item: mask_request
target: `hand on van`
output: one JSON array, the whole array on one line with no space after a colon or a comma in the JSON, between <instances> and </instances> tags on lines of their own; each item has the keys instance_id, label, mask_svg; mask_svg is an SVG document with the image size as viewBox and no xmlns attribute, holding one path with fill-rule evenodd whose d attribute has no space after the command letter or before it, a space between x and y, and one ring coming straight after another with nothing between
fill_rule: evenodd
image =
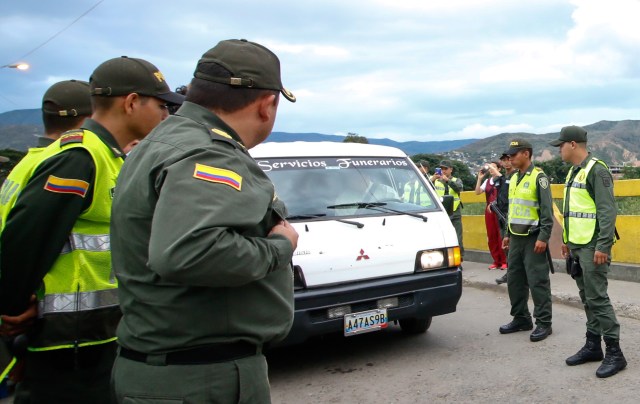
<instances>
[{"instance_id":1,"label":"hand on van","mask_svg":"<svg viewBox=\"0 0 640 404\"><path fill-rule=\"evenodd\" d=\"M294 252L297 247L298 237L299 237L297 231L292 227L288 221L284 220L278 224L273 227L269 233L269 235L274 234L282 235L288 239L291 242Z\"/></svg>"}]
</instances>

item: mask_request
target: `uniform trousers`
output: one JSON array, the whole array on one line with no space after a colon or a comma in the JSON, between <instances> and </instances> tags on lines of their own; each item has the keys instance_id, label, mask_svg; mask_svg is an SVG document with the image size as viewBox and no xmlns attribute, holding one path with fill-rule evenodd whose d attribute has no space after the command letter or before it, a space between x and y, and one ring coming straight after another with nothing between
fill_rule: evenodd
<instances>
[{"instance_id":1,"label":"uniform trousers","mask_svg":"<svg viewBox=\"0 0 640 404\"><path fill-rule=\"evenodd\" d=\"M255 403L259 404L271 402L266 358L262 354L258 354L240 359L211 364L173 365L151 364L132 360L118 356L113 369L112 378L112 385L117 402L125 404L132 403L142 404L161 403L208 404Z\"/></svg>"},{"instance_id":2,"label":"uniform trousers","mask_svg":"<svg viewBox=\"0 0 640 404\"><path fill-rule=\"evenodd\" d=\"M457 235L458 241L460 247L461 257L464 258L463 234L462 217L461 209L459 206L458 210L454 211L449 217Z\"/></svg>"},{"instance_id":3,"label":"uniform trousers","mask_svg":"<svg viewBox=\"0 0 640 404\"><path fill-rule=\"evenodd\" d=\"M52 350L43 352L27 352L25 360L25 373L24 380L18 383L13 404L42 403L112 404L112 399L110 385L110 377L117 349L117 342L79 348L76 352L73 348Z\"/></svg>"},{"instance_id":4,"label":"uniform trousers","mask_svg":"<svg viewBox=\"0 0 640 404\"><path fill-rule=\"evenodd\" d=\"M578 257L582 271L582 275L575 278L581 300L584 306L587 319L586 326L587 330L595 335L601 335L612 339L618 341L620 336L620 327L607 292L608 285L607 274L609 267L609 262L603 264L597 265L593 262L595 250L593 246L570 250L573 257Z\"/></svg>"},{"instance_id":5,"label":"uniform trousers","mask_svg":"<svg viewBox=\"0 0 640 404\"><path fill-rule=\"evenodd\" d=\"M533 313L536 325L550 327L552 320L552 308L548 262L545 253L538 254L533 251L537 239L536 235L523 236L511 235L509 243L507 284L511 307L511 314L517 322L531 322L531 316L528 306L529 292L535 305Z\"/></svg>"}]
</instances>

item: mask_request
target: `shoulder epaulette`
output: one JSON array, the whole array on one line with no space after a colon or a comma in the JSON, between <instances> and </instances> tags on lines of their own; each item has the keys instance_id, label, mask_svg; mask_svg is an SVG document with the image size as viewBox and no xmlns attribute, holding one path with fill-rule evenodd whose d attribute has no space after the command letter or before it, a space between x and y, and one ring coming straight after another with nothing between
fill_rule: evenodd
<instances>
[{"instance_id":1,"label":"shoulder epaulette","mask_svg":"<svg viewBox=\"0 0 640 404\"><path fill-rule=\"evenodd\" d=\"M235 148L239 148L246 151L246 147L242 144L238 142L230 135L226 132L220 129L216 128L211 128L210 133L212 140L217 140L225 142L232 145Z\"/></svg>"},{"instance_id":2,"label":"shoulder epaulette","mask_svg":"<svg viewBox=\"0 0 640 404\"><path fill-rule=\"evenodd\" d=\"M83 139L84 133L82 129L76 129L78 130L73 130L65 132L60 138L60 147L63 147L69 144L78 143L83 143Z\"/></svg>"}]
</instances>

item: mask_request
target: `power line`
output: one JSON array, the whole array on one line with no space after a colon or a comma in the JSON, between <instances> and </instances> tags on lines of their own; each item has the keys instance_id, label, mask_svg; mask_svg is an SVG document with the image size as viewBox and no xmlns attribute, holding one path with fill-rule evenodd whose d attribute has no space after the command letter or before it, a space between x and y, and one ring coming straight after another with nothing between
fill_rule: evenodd
<instances>
[{"instance_id":1,"label":"power line","mask_svg":"<svg viewBox=\"0 0 640 404\"><path fill-rule=\"evenodd\" d=\"M22 60L47 44L82 18L94 9L101 3L105 0L100 0L86 11L62 29L56 33L44 42L35 48L18 59Z\"/></svg>"}]
</instances>

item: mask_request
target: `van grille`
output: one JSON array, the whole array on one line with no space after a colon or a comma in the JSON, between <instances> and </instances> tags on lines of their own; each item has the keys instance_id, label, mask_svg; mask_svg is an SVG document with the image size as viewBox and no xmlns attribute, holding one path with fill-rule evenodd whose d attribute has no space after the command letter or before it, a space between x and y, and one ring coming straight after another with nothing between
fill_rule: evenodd
<instances>
[{"instance_id":1,"label":"van grille","mask_svg":"<svg viewBox=\"0 0 640 404\"><path fill-rule=\"evenodd\" d=\"M334 306L335 307L350 305L351 307L351 312L354 313L376 309L377 309L377 302L379 299L354 303L351 304L347 303ZM322 309L310 311L310 322L315 323L322 322L330 320L327 315L327 310L331 307ZM404 295L397 296L398 300L398 306L390 309L406 307L414 304L414 294L406 294ZM384 298L390 298L395 296L389 296Z\"/></svg>"}]
</instances>

